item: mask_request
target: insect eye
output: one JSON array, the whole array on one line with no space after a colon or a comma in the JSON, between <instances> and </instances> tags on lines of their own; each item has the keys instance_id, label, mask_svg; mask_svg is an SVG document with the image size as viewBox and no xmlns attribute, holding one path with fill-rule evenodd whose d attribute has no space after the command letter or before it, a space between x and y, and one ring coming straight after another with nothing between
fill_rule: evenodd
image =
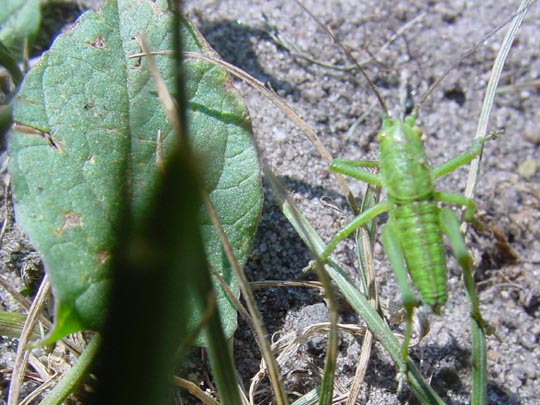
<instances>
[{"instance_id":1,"label":"insect eye","mask_svg":"<svg viewBox=\"0 0 540 405\"><path fill-rule=\"evenodd\" d=\"M415 125L416 115L410 114L412 115L409 115L404 118L404 122L410 127L415 127Z\"/></svg>"}]
</instances>

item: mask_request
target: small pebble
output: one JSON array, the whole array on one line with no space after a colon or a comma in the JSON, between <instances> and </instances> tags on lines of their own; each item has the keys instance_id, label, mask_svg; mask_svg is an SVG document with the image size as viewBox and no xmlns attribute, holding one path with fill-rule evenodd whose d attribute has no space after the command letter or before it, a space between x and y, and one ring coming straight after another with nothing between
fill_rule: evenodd
<instances>
[{"instance_id":1,"label":"small pebble","mask_svg":"<svg viewBox=\"0 0 540 405\"><path fill-rule=\"evenodd\" d=\"M524 161L519 165L517 170L520 176L522 177L526 180L530 180L536 173L538 168L538 164L535 160L531 159L528 159Z\"/></svg>"},{"instance_id":2,"label":"small pebble","mask_svg":"<svg viewBox=\"0 0 540 405\"><path fill-rule=\"evenodd\" d=\"M539 145L540 143L540 131L535 125L534 127L531 125L527 125L523 133L523 137L528 141L534 144L535 145Z\"/></svg>"}]
</instances>

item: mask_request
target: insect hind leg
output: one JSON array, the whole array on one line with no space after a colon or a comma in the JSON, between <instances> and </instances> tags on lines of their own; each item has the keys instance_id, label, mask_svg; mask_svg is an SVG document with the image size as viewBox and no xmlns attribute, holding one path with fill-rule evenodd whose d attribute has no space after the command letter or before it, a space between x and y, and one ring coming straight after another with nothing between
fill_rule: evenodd
<instances>
[{"instance_id":1,"label":"insect hind leg","mask_svg":"<svg viewBox=\"0 0 540 405\"><path fill-rule=\"evenodd\" d=\"M402 391L403 383L407 381L408 347L412 337L413 317L414 312L417 302L416 297L409 282L407 270L405 266L404 254L399 240L396 236L395 224L390 220L384 227L382 231L382 242L385 252L391 263L401 294L402 303L406 312L406 320L405 332L401 348L401 361L399 365L399 371L396 377L398 384L398 392Z\"/></svg>"},{"instance_id":2,"label":"insect hind leg","mask_svg":"<svg viewBox=\"0 0 540 405\"><path fill-rule=\"evenodd\" d=\"M462 235L459 229L459 221L453 212L447 208L440 209L440 221L441 229L448 238L454 255L463 271L463 278L470 304L471 311L471 315L477 322L483 326L484 321L482 319L479 308L479 301L473 274L473 265L472 258L469 253Z\"/></svg>"},{"instance_id":3,"label":"insect hind leg","mask_svg":"<svg viewBox=\"0 0 540 405\"><path fill-rule=\"evenodd\" d=\"M469 303L471 320L472 341L472 347L475 348L472 355L472 370L473 386L478 388L473 390L472 403L482 403L475 400L475 395L479 398L487 398L487 373L483 372L487 367L487 359L486 334L492 333L491 329L482 318L480 310L479 300L473 275L473 262L459 229L459 221L453 212L447 208L440 209L440 223L442 231L446 234L449 240L455 256L463 271L463 277Z\"/></svg>"}]
</instances>

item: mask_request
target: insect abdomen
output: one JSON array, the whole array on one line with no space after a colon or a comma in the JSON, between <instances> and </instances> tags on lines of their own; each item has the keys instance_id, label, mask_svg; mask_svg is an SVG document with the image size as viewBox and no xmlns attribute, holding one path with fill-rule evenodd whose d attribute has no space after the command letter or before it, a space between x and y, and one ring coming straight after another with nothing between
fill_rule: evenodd
<instances>
[{"instance_id":1,"label":"insect abdomen","mask_svg":"<svg viewBox=\"0 0 540 405\"><path fill-rule=\"evenodd\" d=\"M446 275L446 259L443 247L442 235L439 223L439 208L434 200L412 201L405 204L397 204L390 214L391 218L395 225L404 254L408 269L412 279L421 296L423 302L433 307L443 305L447 300Z\"/></svg>"}]
</instances>

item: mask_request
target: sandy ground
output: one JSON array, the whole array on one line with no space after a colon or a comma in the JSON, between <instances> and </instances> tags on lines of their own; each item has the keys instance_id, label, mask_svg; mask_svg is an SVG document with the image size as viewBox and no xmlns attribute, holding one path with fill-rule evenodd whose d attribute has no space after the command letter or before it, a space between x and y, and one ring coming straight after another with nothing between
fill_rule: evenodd
<instances>
[{"instance_id":1,"label":"sandy ground","mask_svg":"<svg viewBox=\"0 0 540 405\"><path fill-rule=\"evenodd\" d=\"M488 340L489 404L540 404L539 340L540 268L540 169L540 115L540 90L538 84L540 72L540 10L537 3L530 11L508 58L489 129L504 128L506 133L486 147L476 201L483 230L468 230L467 241L476 261L482 312L497 333ZM271 85L315 130L335 157L364 160L378 150L375 137L382 110L364 80L351 73L323 68L294 55L270 38L263 14L284 40L291 41L301 53L331 64L349 64L344 55L308 15L292 1L207 0L186 2L193 20L222 57ZM327 2L306 1L306 5L347 44L361 61L371 59L366 68L391 110L399 112L399 90L405 78L418 95L422 95L433 81L480 39L510 18L518 2L448 0L444 2L351 0ZM328 173L327 165L303 134L263 97L238 81L250 109L260 150L310 221L326 241L352 217L333 177ZM485 87L503 34L499 32L453 70L422 107L419 123L427 136L426 148L433 163L437 165L465 150L474 136ZM449 298L441 317L432 317L430 333L411 354L447 403L468 404L470 387L470 336L467 305L458 265L451 259L449 263ZM309 259L307 251L279 210L267 188L263 212L251 259L246 270L251 280L304 280L310 277L300 272ZM281 335L327 319L326 308L317 292L303 288L275 288L256 293L269 332ZM405 402L410 394L396 395L395 368L381 347L376 345L358 403L383 404ZM324 342L314 341L302 348L282 367L291 398L317 387L324 356ZM3 275L17 284L21 266L36 260L29 246L15 227L4 238L0 255ZM259 353L246 325L241 323L235 339L236 363L246 385L258 369ZM362 338L341 338L337 385L346 392L354 375ZM399 305L399 293L381 247L376 245L376 268L383 301ZM467 170L460 170L440 181L439 190L461 192L465 189ZM354 272L353 242L340 244L338 257ZM1 368L6 368L13 357L13 342L4 340ZM345 212L338 212L320 203L322 197L329 196ZM345 307L341 316L345 323L362 322ZM360 182L350 181L353 190L360 198L365 187ZM8 195L3 195L3 215L10 210ZM349 131L360 115L366 119ZM260 397L260 403L270 403L268 398Z\"/></svg>"}]
</instances>

